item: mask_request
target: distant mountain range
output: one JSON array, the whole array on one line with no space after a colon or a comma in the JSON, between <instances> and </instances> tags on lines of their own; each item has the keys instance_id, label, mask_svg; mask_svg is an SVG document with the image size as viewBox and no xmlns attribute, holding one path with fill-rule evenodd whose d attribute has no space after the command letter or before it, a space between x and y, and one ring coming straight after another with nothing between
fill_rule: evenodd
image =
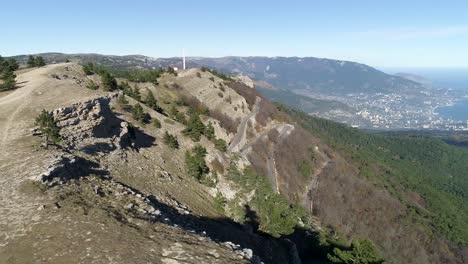
<instances>
[{"instance_id":1,"label":"distant mountain range","mask_svg":"<svg viewBox=\"0 0 468 264\"><path fill-rule=\"evenodd\" d=\"M430 114L435 107L446 105L461 97L461 93L433 87L427 79L407 73L395 75L388 74L366 65L354 62L308 57L303 58L295 57L232 57L217 58L195 57L187 58L187 67L199 67L203 66L216 69L225 73L235 75L241 74L248 76L254 80L259 91L265 96L273 100L299 109L305 112L364 128L421 128L421 124L428 122L433 118ZM104 66L121 69L148 69L171 66L182 68L182 58L155 58L139 55L114 56L112 55L45 53L41 55L49 62L61 62L66 60L98 63ZM421 112L428 115L412 124L413 116L406 118L408 111L412 113L417 117ZM15 56L17 60L25 62L27 55Z\"/></svg>"},{"instance_id":2,"label":"distant mountain range","mask_svg":"<svg viewBox=\"0 0 468 264\"><path fill-rule=\"evenodd\" d=\"M422 84L429 85L433 84L431 83L433 82L425 77L418 75L410 73L405 73L401 72L403 73L396 73L395 75L411 81L416 82Z\"/></svg>"},{"instance_id":3,"label":"distant mountain range","mask_svg":"<svg viewBox=\"0 0 468 264\"><path fill-rule=\"evenodd\" d=\"M202 57L191 57L187 59L187 67L198 67L205 66L233 74L244 74L258 81L264 81L273 86L261 85L265 87L290 90L301 89L309 89L329 94L381 92L392 92L418 88L420 84L402 76L390 75L366 65L354 62L308 57L303 58L295 57L233 57L210 58ZM136 68L150 68L174 66L182 68L182 58L153 58L141 55L116 56L112 55L88 54L45 53L41 55L49 61L63 62L67 59L98 63L109 66L129 69ZM19 61L27 61L27 55L15 56Z\"/></svg>"}]
</instances>

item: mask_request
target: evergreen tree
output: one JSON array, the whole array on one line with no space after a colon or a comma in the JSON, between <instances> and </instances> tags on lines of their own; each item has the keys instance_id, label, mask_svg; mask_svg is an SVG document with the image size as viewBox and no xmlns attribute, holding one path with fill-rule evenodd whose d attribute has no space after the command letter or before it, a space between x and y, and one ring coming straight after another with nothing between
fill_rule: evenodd
<instances>
[{"instance_id":1,"label":"evergreen tree","mask_svg":"<svg viewBox=\"0 0 468 264\"><path fill-rule=\"evenodd\" d=\"M45 148L49 148L48 147L49 140L50 141L57 143L58 142L60 138L59 133L60 130L57 125L51 112L45 111L47 110L42 110L42 112L37 116L35 120L35 124L40 128L38 129L42 132L44 139L44 144Z\"/></svg>"},{"instance_id":2,"label":"evergreen tree","mask_svg":"<svg viewBox=\"0 0 468 264\"><path fill-rule=\"evenodd\" d=\"M205 131L205 127L198 114L196 113L191 113L186 129L182 132L186 135L190 137L195 142L200 140L201 136L204 132Z\"/></svg>"},{"instance_id":3,"label":"evergreen tree","mask_svg":"<svg viewBox=\"0 0 468 264\"><path fill-rule=\"evenodd\" d=\"M149 91L145 100L145 103L151 108L156 111L160 113L162 113L162 108L158 105L157 100L156 100L152 91Z\"/></svg>"},{"instance_id":4,"label":"evergreen tree","mask_svg":"<svg viewBox=\"0 0 468 264\"><path fill-rule=\"evenodd\" d=\"M14 71L18 69L19 68L19 64L18 63L15 59L11 58L9 59L4 62L6 67L6 70L9 71L13 72Z\"/></svg>"},{"instance_id":5,"label":"evergreen tree","mask_svg":"<svg viewBox=\"0 0 468 264\"><path fill-rule=\"evenodd\" d=\"M177 110L176 106L173 105L170 110L170 113L174 119L178 122L182 124L187 124L187 120L185 119L185 115Z\"/></svg>"},{"instance_id":6,"label":"evergreen tree","mask_svg":"<svg viewBox=\"0 0 468 264\"><path fill-rule=\"evenodd\" d=\"M128 101L125 96L125 94L123 94L119 96L118 95L117 102L120 106L125 108L127 107L129 102Z\"/></svg>"},{"instance_id":7,"label":"evergreen tree","mask_svg":"<svg viewBox=\"0 0 468 264\"><path fill-rule=\"evenodd\" d=\"M85 74L88 75L93 75L95 72L95 65L93 63L89 62L90 63L87 63L83 65L82 64L82 68Z\"/></svg>"},{"instance_id":8,"label":"evergreen tree","mask_svg":"<svg viewBox=\"0 0 468 264\"><path fill-rule=\"evenodd\" d=\"M132 110L132 115L134 119L138 121L142 124L144 124L148 122L150 118L149 114L145 113L143 108L139 103L135 105Z\"/></svg>"},{"instance_id":9,"label":"evergreen tree","mask_svg":"<svg viewBox=\"0 0 468 264\"><path fill-rule=\"evenodd\" d=\"M223 152L226 152L227 150L227 144L225 140L221 139L214 139L215 148Z\"/></svg>"},{"instance_id":10,"label":"evergreen tree","mask_svg":"<svg viewBox=\"0 0 468 264\"><path fill-rule=\"evenodd\" d=\"M118 87L116 79L109 73L110 72L105 71L101 74L102 83L103 85L103 89L106 91L113 91L117 89Z\"/></svg>"},{"instance_id":11,"label":"evergreen tree","mask_svg":"<svg viewBox=\"0 0 468 264\"><path fill-rule=\"evenodd\" d=\"M38 56L34 58L34 63L36 67L41 67L46 65L46 64L43 57L42 56Z\"/></svg>"},{"instance_id":12,"label":"evergreen tree","mask_svg":"<svg viewBox=\"0 0 468 264\"><path fill-rule=\"evenodd\" d=\"M34 56L30 55L29 55L27 63L28 67L35 67L36 65Z\"/></svg>"},{"instance_id":13,"label":"evergreen tree","mask_svg":"<svg viewBox=\"0 0 468 264\"><path fill-rule=\"evenodd\" d=\"M166 131L163 138L163 142L168 146L173 149L177 149L179 148L179 144L176 137L174 135L170 134Z\"/></svg>"},{"instance_id":14,"label":"evergreen tree","mask_svg":"<svg viewBox=\"0 0 468 264\"><path fill-rule=\"evenodd\" d=\"M133 97L133 91L129 84L127 84L129 83L125 81L123 82L119 85L119 89L123 91L124 94L128 96Z\"/></svg>"},{"instance_id":15,"label":"evergreen tree","mask_svg":"<svg viewBox=\"0 0 468 264\"><path fill-rule=\"evenodd\" d=\"M191 151L187 151L185 154L185 160L188 174L193 177L197 179L199 181L202 179L203 175L209 172L208 166L206 165L205 158L207 152L205 148L199 145L196 145Z\"/></svg>"},{"instance_id":16,"label":"evergreen tree","mask_svg":"<svg viewBox=\"0 0 468 264\"><path fill-rule=\"evenodd\" d=\"M367 240L354 240L349 248L343 249L337 247L333 249L333 253L327 256L329 260L333 263L348 264L379 264L385 261L379 256L375 247L371 241Z\"/></svg>"},{"instance_id":17,"label":"evergreen tree","mask_svg":"<svg viewBox=\"0 0 468 264\"><path fill-rule=\"evenodd\" d=\"M2 75L1 78L3 79L3 83L0 84L0 90L11 90L15 88L16 86L16 79L15 81L16 76L13 72L9 71L5 71Z\"/></svg>"},{"instance_id":18,"label":"evergreen tree","mask_svg":"<svg viewBox=\"0 0 468 264\"><path fill-rule=\"evenodd\" d=\"M154 118L153 118L152 122L154 127L157 128L161 128L162 126L160 121L158 120L160 119Z\"/></svg>"},{"instance_id":19,"label":"evergreen tree","mask_svg":"<svg viewBox=\"0 0 468 264\"><path fill-rule=\"evenodd\" d=\"M138 101L141 101L141 95L139 89L135 86L133 89L133 98Z\"/></svg>"},{"instance_id":20,"label":"evergreen tree","mask_svg":"<svg viewBox=\"0 0 468 264\"><path fill-rule=\"evenodd\" d=\"M216 139L215 138L215 131L213 126L211 122L209 122L208 125L207 125L204 133L206 137L210 140Z\"/></svg>"}]
</instances>

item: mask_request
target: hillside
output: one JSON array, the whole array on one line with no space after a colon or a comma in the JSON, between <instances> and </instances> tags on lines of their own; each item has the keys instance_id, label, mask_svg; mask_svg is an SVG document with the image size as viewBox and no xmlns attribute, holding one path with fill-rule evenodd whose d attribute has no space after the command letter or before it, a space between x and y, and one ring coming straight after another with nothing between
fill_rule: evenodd
<instances>
[{"instance_id":1,"label":"hillside","mask_svg":"<svg viewBox=\"0 0 468 264\"><path fill-rule=\"evenodd\" d=\"M128 72L124 66L113 70L117 80L105 69L122 58L105 57L110 65L91 65L87 69L75 63L60 63L17 71L17 90L0 93L1 165L0 218L1 241L0 258L8 263L46 262L51 263L303 263L336 263L353 258L365 259L370 263L381 263L380 254L389 263L464 263L467 258L466 166L468 155L466 151L424 138L372 135L273 104L249 85L214 71L196 68L174 72L165 70ZM43 109L49 111L59 131L59 140L45 148L40 146L43 139L34 121Z\"/></svg>"}]
</instances>

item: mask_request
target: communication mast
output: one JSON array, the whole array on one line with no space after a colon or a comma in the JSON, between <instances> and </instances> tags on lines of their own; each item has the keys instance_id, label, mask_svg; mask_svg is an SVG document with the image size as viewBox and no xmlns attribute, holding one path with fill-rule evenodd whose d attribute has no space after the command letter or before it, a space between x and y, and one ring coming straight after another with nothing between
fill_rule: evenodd
<instances>
[{"instance_id":1,"label":"communication mast","mask_svg":"<svg viewBox=\"0 0 468 264\"><path fill-rule=\"evenodd\" d=\"M183 68L185 71L186 67L186 62L185 53L185 49L183 49Z\"/></svg>"}]
</instances>

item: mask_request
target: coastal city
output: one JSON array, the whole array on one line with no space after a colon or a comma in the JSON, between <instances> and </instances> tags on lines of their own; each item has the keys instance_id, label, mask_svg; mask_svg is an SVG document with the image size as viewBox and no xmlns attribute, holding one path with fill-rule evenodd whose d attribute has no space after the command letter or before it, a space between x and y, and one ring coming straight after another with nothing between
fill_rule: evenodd
<instances>
[{"instance_id":1,"label":"coastal city","mask_svg":"<svg viewBox=\"0 0 468 264\"><path fill-rule=\"evenodd\" d=\"M402 129L437 130L468 131L468 121L460 121L441 115L437 109L453 105L458 101L468 96L461 91L445 89L420 90L420 94L406 95L393 93L387 94L380 93L370 94L358 93L360 94L348 94L345 96L320 96L320 99L338 101L352 107L352 112L348 109L336 109L316 114L322 117L347 124L357 128L368 129L387 130Z\"/></svg>"}]
</instances>

